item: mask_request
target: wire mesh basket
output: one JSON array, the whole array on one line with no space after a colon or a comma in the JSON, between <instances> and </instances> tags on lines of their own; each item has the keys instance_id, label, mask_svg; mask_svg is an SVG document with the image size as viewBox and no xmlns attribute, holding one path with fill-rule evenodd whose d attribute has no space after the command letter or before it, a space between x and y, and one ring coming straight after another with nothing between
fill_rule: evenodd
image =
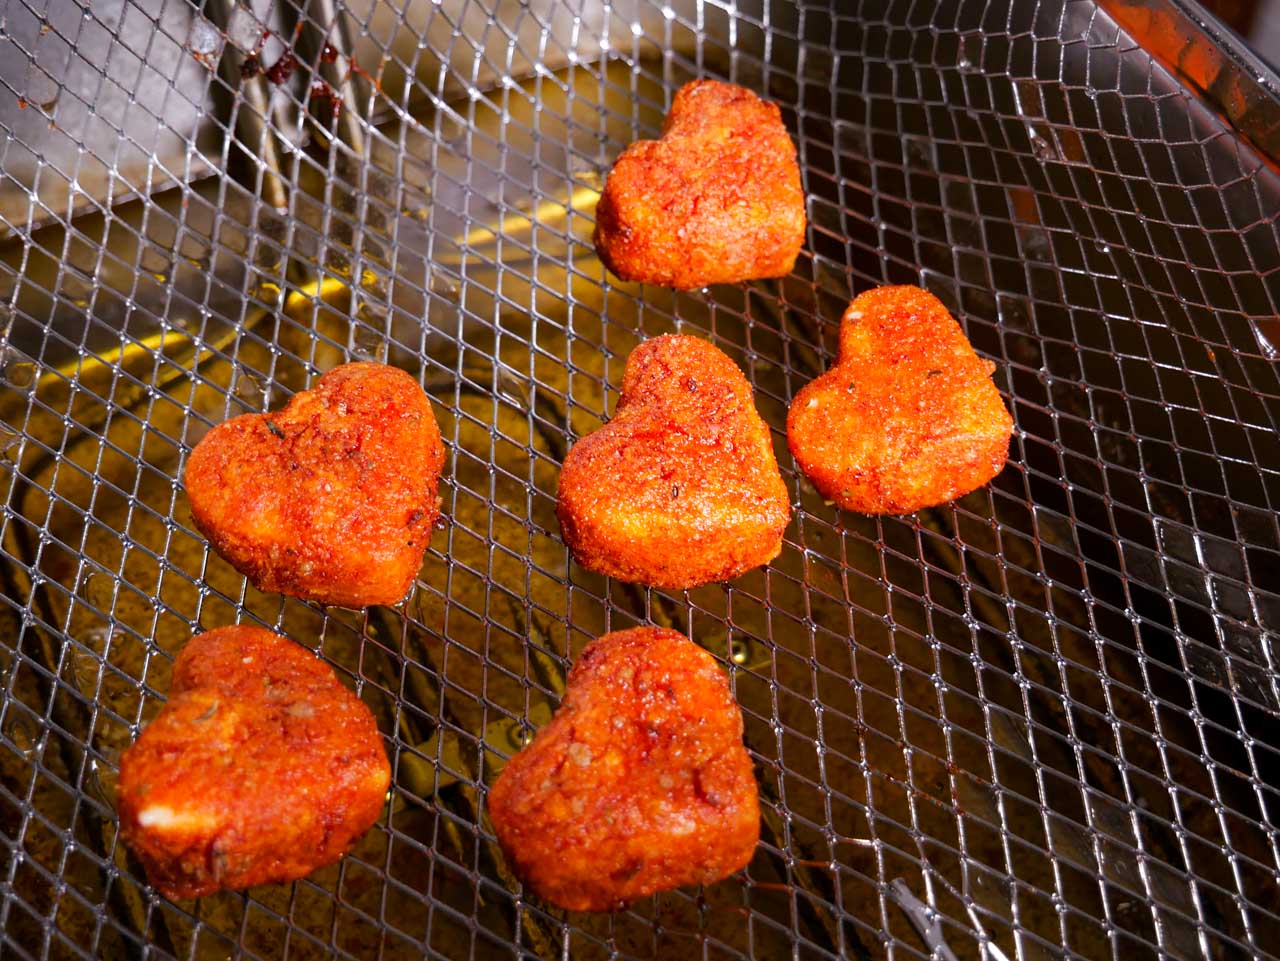
<instances>
[{"instance_id":1,"label":"wire mesh basket","mask_svg":"<svg viewBox=\"0 0 1280 961\"><path fill-rule=\"evenodd\" d=\"M0 488L3 492L0 641L0 954L17 958L858 958L1263 957L1280 955L1280 523L1280 371L1274 351L1280 290L1275 77L1173 3L706 0L373 0L245 0L3 0L0 5ZM667 892L610 915L567 914L521 895L484 816L486 791L509 756L552 715L573 657L595 635L643 622L678 627L722 660L742 707L764 807L762 844L745 872L712 887ZM155 893L117 838L112 800L120 752L162 705L174 653L193 632L239 621L270 626L319 651L375 712L395 771L385 816L344 861L296 883L174 904ZM334 364L379 358L413 372L433 397L450 455L442 486L445 516L411 596L397 608L325 609L253 590L195 532L179 478L193 444L224 417L274 407ZM748 373L797 508L778 560L731 583L681 592L642 589L585 573L571 563L554 519L557 468L572 441L607 420L627 353L645 337L677 330L711 338ZM854 292L883 283L920 283L945 301L996 372L1016 422L1010 465L987 489L911 517L864 518L826 505L791 464L782 430L789 398L834 359L838 316ZM734 80L778 102L799 149L811 227L793 276L681 294L611 282L590 246L593 208L611 161L633 139L655 136L677 86L702 75Z\"/></svg>"}]
</instances>

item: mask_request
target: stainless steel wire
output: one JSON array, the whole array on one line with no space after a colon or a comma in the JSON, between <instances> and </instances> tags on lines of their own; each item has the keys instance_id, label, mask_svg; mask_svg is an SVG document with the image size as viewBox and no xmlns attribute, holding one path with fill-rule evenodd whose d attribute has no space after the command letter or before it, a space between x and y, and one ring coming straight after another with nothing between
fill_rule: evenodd
<instances>
[{"instance_id":1,"label":"stainless steel wire","mask_svg":"<svg viewBox=\"0 0 1280 961\"><path fill-rule=\"evenodd\" d=\"M1267 149L1277 81L1236 47L1204 45L1182 0L792 3L788 0L382 0L328 1L0 0L0 504L0 954L23 958L849 958L1272 957L1280 955L1280 649L1280 370L1271 341L1280 329L1280 178ZM574 654L601 632L646 621L681 628L723 661L741 703L764 802L763 842L747 870L720 885L659 895L613 915L568 915L521 896L484 817L486 791L508 757L552 714ZM236 621L265 624L317 649L376 713L396 774L385 815L347 859L300 882L179 904L158 897L116 836L112 800L119 753L162 705L173 655L194 631ZM195 532L179 479L186 454L215 422L277 405L337 362L377 357L414 372L434 398L448 447L442 524L412 595L396 609L326 610L254 591ZM648 591L590 576L570 563L553 514L558 465L571 441L607 420L630 348L671 329L709 336L750 377L794 496L795 515L779 560L732 583L685 592ZM853 293L880 283L919 283L944 299L996 372L1017 424L1009 467L989 486L943 508L901 518L863 518L826 505L791 465L782 431L789 397L833 360L838 316ZM611 282L590 247L593 205L610 162L629 141L656 133L674 90L694 76L724 76L778 101L799 148L810 221L807 248L791 278L682 294ZM1172 60L1149 41L1183 37Z\"/></svg>"}]
</instances>

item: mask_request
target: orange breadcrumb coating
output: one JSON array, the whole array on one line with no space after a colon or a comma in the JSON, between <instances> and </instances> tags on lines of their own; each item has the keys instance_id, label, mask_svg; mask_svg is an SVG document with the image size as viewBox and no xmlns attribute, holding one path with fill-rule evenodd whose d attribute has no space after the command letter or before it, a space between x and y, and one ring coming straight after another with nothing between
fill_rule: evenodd
<instances>
[{"instance_id":1,"label":"orange breadcrumb coating","mask_svg":"<svg viewBox=\"0 0 1280 961\"><path fill-rule=\"evenodd\" d=\"M684 85L675 96L660 140L635 142L623 152L610 173L597 206L594 242L602 262L621 279L684 289L789 275L804 240L806 217L795 148L782 122L778 107L740 86L704 79Z\"/></svg>"},{"instance_id":2,"label":"orange breadcrumb coating","mask_svg":"<svg viewBox=\"0 0 1280 961\"><path fill-rule=\"evenodd\" d=\"M860 294L848 307L842 321L837 364L802 389L791 403L787 425L789 445L796 462L822 494L846 509L872 514L903 514L948 502L979 488L1002 470L1008 454L1013 421L991 379L994 364L977 356L956 321L932 294L913 286L884 287Z\"/></svg>"},{"instance_id":3,"label":"orange breadcrumb coating","mask_svg":"<svg viewBox=\"0 0 1280 961\"><path fill-rule=\"evenodd\" d=\"M754 407L749 383L731 359L707 341L688 336L666 335L646 341L629 355L615 417L606 426L576 442L565 459L560 480L557 509L565 540L583 568L620 579L668 588L685 588L732 578L772 560L780 551L791 508L766 427Z\"/></svg>"},{"instance_id":4,"label":"orange breadcrumb coating","mask_svg":"<svg viewBox=\"0 0 1280 961\"><path fill-rule=\"evenodd\" d=\"M191 453L184 478L195 524L218 552L261 591L275 591L321 603L353 607L396 603L408 592L421 565L439 509L438 483L445 452L430 402L417 382L402 370L376 363L350 363L331 370L310 390L299 393L279 413L240 415L210 431Z\"/></svg>"},{"instance_id":5,"label":"orange breadcrumb coating","mask_svg":"<svg viewBox=\"0 0 1280 961\"><path fill-rule=\"evenodd\" d=\"M611 910L658 891L683 885L713 883L748 864L759 838L759 804L751 761L742 743L743 722L724 675L709 654L676 631L647 626L608 634L590 643L570 672L566 695L552 722L509 762L489 793L488 809L498 838L509 861L533 893L569 910Z\"/></svg>"},{"instance_id":6,"label":"orange breadcrumb coating","mask_svg":"<svg viewBox=\"0 0 1280 961\"><path fill-rule=\"evenodd\" d=\"M176 660L168 705L122 756L117 790L121 836L142 862L151 883L169 898L188 898L270 882L288 882L339 859L381 814L390 780L390 767L369 708L339 683L330 667L299 645L263 629L233 625L192 637Z\"/></svg>"}]
</instances>

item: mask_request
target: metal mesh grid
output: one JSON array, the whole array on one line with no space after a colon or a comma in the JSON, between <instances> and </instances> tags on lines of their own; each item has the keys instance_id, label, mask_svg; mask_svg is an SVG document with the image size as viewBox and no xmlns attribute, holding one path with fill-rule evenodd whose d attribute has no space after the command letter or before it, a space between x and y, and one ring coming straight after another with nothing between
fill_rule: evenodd
<instances>
[{"instance_id":1,"label":"metal mesh grid","mask_svg":"<svg viewBox=\"0 0 1280 961\"><path fill-rule=\"evenodd\" d=\"M0 946L18 958L403 958L1255 957L1280 955L1280 751L1276 637L1280 626L1280 373L1270 344L1280 290L1278 175L1091 2L815 3L357 0L345 9L136 0L82 8L65 0L12 0L2 6L0 245L4 602L0 607ZM596 634L648 621L685 629L729 669L762 786L763 843L743 875L701 891L672 891L611 916L568 915L522 899L484 819L484 794L506 759L552 713L570 659ZM317 648L375 711L396 772L386 814L348 859L295 884L174 904L154 895L116 837L111 800L119 752L161 707L173 654L193 631L239 620L265 624ZM449 451L441 528L411 598L395 609L325 610L253 591L195 533L178 480L190 446L224 416L273 406L333 365L357 356L386 359L417 374L434 398ZM557 468L570 442L606 419L628 350L645 337L677 329L709 336L747 371L798 507L781 557L767 569L692 592L645 591L585 574L570 564L553 516ZM1010 465L993 484L943 509L881 520L836 512L794 472L781 431L789 397L834 358L836 321L853 292L878 283L922 283L952 307L980 352L994 359L1017 425ZM687 294L609 283L589 244L592 209L609 162L633 138L653 135L678 84L708 74L747 84L778 101L799 148L811 223L806 251L790 279Z\"/></svg>"}]
</instances>

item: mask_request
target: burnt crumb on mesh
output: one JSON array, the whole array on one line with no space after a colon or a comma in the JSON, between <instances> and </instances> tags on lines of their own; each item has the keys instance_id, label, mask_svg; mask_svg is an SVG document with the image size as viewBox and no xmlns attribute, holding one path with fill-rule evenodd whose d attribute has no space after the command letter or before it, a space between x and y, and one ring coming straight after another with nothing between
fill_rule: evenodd
<instances>
[{"instance_id":1,"label":"burnt crumb on mesh","mask_svg":"<svg viewBox=\"0 0 1280 961\"><path fill-rule=\"evenodd\" d=\"M291 53L285 53L269 68L264 73L270 82L277 84L283 84L291 77L298 65L296 57Z\"/></svg>"}]
</instances>

